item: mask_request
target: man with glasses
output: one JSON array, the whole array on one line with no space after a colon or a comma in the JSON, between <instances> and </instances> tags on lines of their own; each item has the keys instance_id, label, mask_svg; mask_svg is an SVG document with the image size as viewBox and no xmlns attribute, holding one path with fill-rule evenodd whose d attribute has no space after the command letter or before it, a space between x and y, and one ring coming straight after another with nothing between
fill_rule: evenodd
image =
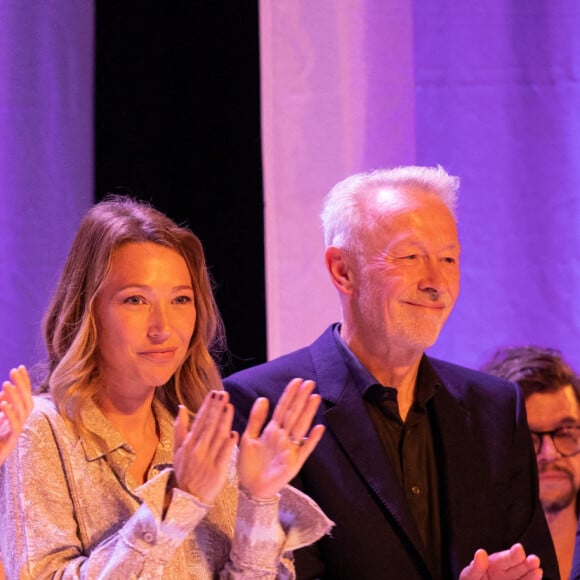
<instances>
[{"instance_id":1,"label":"man with glasses","mask_svg":"<svg viewBox=\"0 0 580 580\"><path fill-rule=\"evenodd\" d=\"M578 500L580 487L580 379L556 350L534 346L500 349L483 370L491 374L516 382L523 389L527 416L538 463L540 498L551 532L557 555L561 578L569 578L571 568L580 504Z\"/></svg>"}]
</instances>

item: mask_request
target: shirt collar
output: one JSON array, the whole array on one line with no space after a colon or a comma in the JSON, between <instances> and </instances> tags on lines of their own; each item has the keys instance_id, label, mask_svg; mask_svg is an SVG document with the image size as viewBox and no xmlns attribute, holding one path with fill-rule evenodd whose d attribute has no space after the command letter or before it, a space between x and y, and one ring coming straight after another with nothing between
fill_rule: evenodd
<instances>
[{"instance_id":1,"label":"shirt collar","mask_svg":"<svg viewBox=\"0 0 580 580\"><path fill-rule=\"evenodd\" d=\"M368 370L353 353L342 338L340 334L341 323L336 323L333 328L333 334L338 348L342 354L356 386L362 397L366 396L368 391L375 385L382 387L387 387L388 391L385 392L385 396L392 396L391 389L388 385L382 385ZM440 387L440 381L427 356L423 355L419 367L417 379L416 397L416 401L422 406L433 396L437 388Z\"/></svg>"},{"instance_id":2,"label":"shirt collar","mask_svg":"<svg viewBox=\"0 0 580 580\"><path fill-rule=\"evenodd\" d=\"M94 401L90 400L85 405L81 412L81 421L86 428L97 437L81 436L81 442L88 460L93 460L111 453L116 450L122 448L129 450L130 448L121 435L103 414ZM169 411L155 398L152 405L160 433L160 441L158 449L160 456L155 459L160 463L171 463L173 446L173 418Z\"/></svg>"}]
</instances>

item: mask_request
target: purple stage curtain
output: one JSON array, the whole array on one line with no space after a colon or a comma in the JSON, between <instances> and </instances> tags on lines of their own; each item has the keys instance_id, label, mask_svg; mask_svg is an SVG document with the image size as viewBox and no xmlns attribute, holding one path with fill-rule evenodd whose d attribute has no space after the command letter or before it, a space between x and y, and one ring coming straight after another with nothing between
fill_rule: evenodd
<instances>
[{"instance_id":1,"label":"purple stage curtain","mask_svg":"<svg viewBox=\"0 0 580 580\"><path fill-rule=\"evenodd\" d=\"M48 303L53 286L81 216L93 201L93 134L92 111L93 106L94 8L92 1L52 0L38 2L27 0L3 0L0 4L0 344L0 372L4 381L10 368L22 363L31 365L44 355L40 326L40 320Z\"/></svg>"},{"instance_id":2,"label":"purple stage curtain","mask_svg":"<svg viewBox=\"0 0 580 580\"><path fill-rule=\"evenodd\" d=\"M410 0L260 0L263 148L265 200L267 306L269 359L309 342L339 316L338 299L326 273L323 260L323 245L318 216L323 196L335 182L354 172L399 164L440 165L462 179L458 214L462 252L462 286L459 301L431 354L477 368L499 347L532 343L557 348L580 371L580 308L574 299L580 292L580 5L573 0L487 0L482 2Z\"/></svg>"}]
</instances>

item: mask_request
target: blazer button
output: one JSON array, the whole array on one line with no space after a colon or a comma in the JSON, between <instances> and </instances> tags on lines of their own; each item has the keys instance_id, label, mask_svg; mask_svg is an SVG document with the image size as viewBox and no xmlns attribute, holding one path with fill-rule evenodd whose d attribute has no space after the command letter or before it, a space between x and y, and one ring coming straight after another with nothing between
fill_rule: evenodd
<instances>
[{"instance_id":1,"label":"blazer button","mask_svg":"<svg viewBox=\"0 0 580 580\"><path fill-rule=\"evenodd\" d=\"M411 491L413 495L419 495L421 494L421 490L419 486L415 485L414 485L412 486L411 487Z\"/></svg>"}]
</instances>

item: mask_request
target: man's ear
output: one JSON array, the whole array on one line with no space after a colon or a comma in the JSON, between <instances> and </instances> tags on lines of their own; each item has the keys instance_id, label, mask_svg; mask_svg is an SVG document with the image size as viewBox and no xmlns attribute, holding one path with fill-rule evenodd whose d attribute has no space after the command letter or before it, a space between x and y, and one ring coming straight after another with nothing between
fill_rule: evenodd
<instances>
[{"instance_id":1,"label":"man's ear","mask_svg":"<svg viewBox=\"0 0 580 580\"><path fill-rule=\"evenodd\" d=\"M352 294L354 279L352 266L353 258L343 250L333 246L329 246L325 252L325 262L333 284L340 293L347 294Z\"/></svg>"}]
</instances>

